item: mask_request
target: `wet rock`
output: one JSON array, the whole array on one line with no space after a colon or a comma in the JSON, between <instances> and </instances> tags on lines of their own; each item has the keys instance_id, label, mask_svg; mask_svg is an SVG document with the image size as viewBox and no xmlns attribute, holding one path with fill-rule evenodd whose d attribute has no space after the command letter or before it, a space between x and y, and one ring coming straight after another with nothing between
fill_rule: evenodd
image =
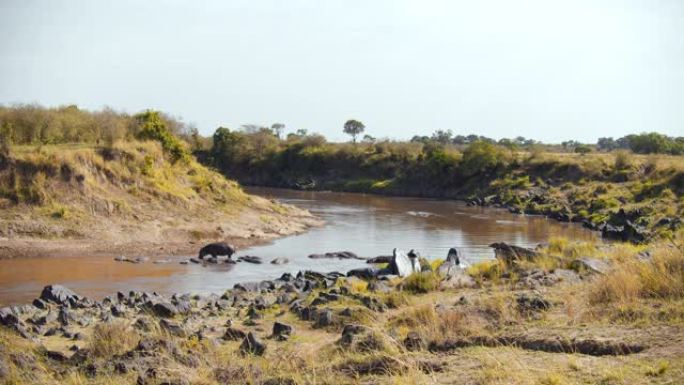
<instances>
[{"instance_id":1,"label":"wet rock","mask_svg":"<svg viewBox=\"0 0 684 385\"><path fill-rule=\"evenodd\" d=\"M323 258L332 259L363 259L354 253L349 251L341 251L339 252L329 252L322 254L312 254L308 256L308 258L315 259L325 259Z\"/></svg>"},{"instance_id":2,"label":"wet rock","mask_svg":"<svg viewBox=\"0 0 684 385\"><path fill-rule=\"evenodd\" d=\"M395 274L401 277L405 277L415 272L420 272L420 267L415 258L410 258L402 251L395 248L393 251L393 258L390 264L390 269L391 273Z\"/></svg>"},{"instance_id":3,"label":"wet rock","mask_svg":"<svg viewBox=\"0 0 684 385\"><path fill-rule=\"evenodd\" d=\"M134 258L133 262L139 264L148 262L150 259L149 257L141 256Z\"/></svg>"},{"instance_id":4,"label":"wet rock","mask_svg":"<svg viewBox=\"0 0 684 385\"><path fill-rule=\"evenodd\" d=\"M280 340L287 340L291 335L293 331L293 327L289 325L282 323L278 322L274 322L273 328L272 337L277 339Z\"/></svg>"},{"instance_id":5,"label":"wet rock","mask_svg":"<svg viewBox=\"0 0 684 385\"><path fill-rule=\"evenodd\" d=\"M288 258L277 257L279 258L275 258L269 262L272 264L279 265L290 263Z\"/></svg>"},{"instance_id":6,"label":"wet rock","mask_svg":"<svg viewBox=\"0 0 684 385\"><path fill-rule=\"evenodd\" d=\"M159 317L170 318L175 316L178 312L177 308L172 304L168 302L157 302L152 305L152 310L155 315Z\"/></svg>"},{"instance_id":7,"label":"wet rock","mask_svg":"<svg viewBox=\"0 0 684 385\"><path fill-rule=\"evenodd\" d=\"M237 261L244 262L246 262L254 264L262 264L263 262L261 258L257 256L252 256L246 255L248 256L241 256L237 258Z\"/></svg>"},{"instance_id":8,"label":"wet rock","mask_svg":"<svg viewBox=\"0 0 684 385\"><path fill-rule=\"evenodd\" d=\"M571 262L570 267L576 271L581 272L585 272L601 274L606 274L611 270L611 266L607 262L600 259L592 258L588 257L584 257L575 260Z\"/></svg>"},{"instance_id":9,"label":"wet rock","mask_svg":"<svg viewBox=\"0 0 684 385\"><path fill-rule=\"evenodd\" d=\"M264 343L257 339L251 331L245 338L240 346L240 352L244 355L248 355L248 354L260 356L264 354L266 347Z\"/></svg>"},{"instance_id":10,"label":"wet rock","mask_svg":"<svg viewBox=\"0 0 684 385\"><path fill-rule=\"evenodd\" d=\"M41 300L67 306L74 306L83 298L71 290L61 285L50 285L44 287L40 296Z\"/></svg>"},{"instance_id":11,"label":"wet rock","mask_svg":"<svg viewBox=\"0 0 684 385\"><path fill-rule=\"evenodd\" d=\"M530 261L535 259L539 255L536 251L526 248L508 244L503 242L498 243L494 243L490 244L490 247L494 248L496 257L504 261L507 265L511 265L520 260L526 260Z\"/></svg>"}]
</instances>

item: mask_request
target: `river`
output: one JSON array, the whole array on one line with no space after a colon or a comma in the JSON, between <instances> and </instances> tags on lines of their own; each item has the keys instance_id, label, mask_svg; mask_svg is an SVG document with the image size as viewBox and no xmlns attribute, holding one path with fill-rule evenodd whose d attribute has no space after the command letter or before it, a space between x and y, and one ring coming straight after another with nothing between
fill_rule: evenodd
<instances>
[{"instance_id":1,"label":"river","mask_svg":"<svg viewBox=\"0 0 684 385\"><path fill-rule=\"evenodd\" d=\"M391 254L393 248L414 249L429 258L444 258L449 247L456 247L464 258L471 263L494 257L489 244L502 241L522 246L534 247L554 236L562 236L572 239L596 239L597 235L575 224L561 223L542 217L509 214L506 210L468 206L461 201L391 197L350 193L310 192L262 188L249 188L248 192L272 198L307 209L325 220L327 225L302 234L279 239L270 244L239 251L237 255L254 255L262 257L265 263L260 265L245 263L202 266L193 264L183 265L178 263L187 257L173 257L168 264L134 264L117 262L108 257L83 256L31 258L0 260L0 305L28 303L39 295L43 286L53 283L60 283L83 295L99 298L120 291L139 290L154 291L164 294L189 292L194 293L222 292L239 282L276 278L285 272L295 273L304 269L323 271L343 271L364 265L364 261L350 260L308 259L308 254L348 250L364 257ZM274 265L267 263L276 257L284 257L290 259L290 264Z\"/></svg>"}]
</instances>

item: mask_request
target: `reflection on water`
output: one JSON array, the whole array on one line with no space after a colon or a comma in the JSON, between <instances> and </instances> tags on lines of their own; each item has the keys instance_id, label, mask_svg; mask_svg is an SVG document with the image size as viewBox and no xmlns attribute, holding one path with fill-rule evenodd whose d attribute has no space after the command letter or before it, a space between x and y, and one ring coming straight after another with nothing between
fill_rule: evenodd
<instances>
[{"instance_id":1,"label":"reflection on water","mask_svg":"<svg viewBox=\"0 0 684 385\"><path fill-rule=\"evenodd\" d=\"M514 215L502 210L471 207L457 201L409 198L397 198L358 194L321 192L306 192L250 187L249 192L281 200L307 209L326 220L327 225L297 236L286 237L268 245L256 247L237 253L262 256L266 263L259 265L241 263L236 265L198 266L177 264L183 257L172 258L170 264L132 264L117 262L105 257L77 256L66 258L37 258L0 261L0 304L28 302L37 296L44 284L61 283L84 295L100 298L120 290L145 290L168 294L176 292L221 292L238 282L275 278L286 272L295 272L301 269L325 271L337 270L341 272L364 264L360 260L312 260L307 258L308 254L347 250L365 257L390 254L393 248L413 249L430 258L444 258L449 248L455 246L470 263L493 257L489 244L502 241L522 246L533 247L553 236L564 236L576 239L596 238L595 234L587 231L576 225L560 223L546 218ZM287 257L291 262L285 265L272 265L267 262L276 257Z\"/></svg>"}]
</instances>

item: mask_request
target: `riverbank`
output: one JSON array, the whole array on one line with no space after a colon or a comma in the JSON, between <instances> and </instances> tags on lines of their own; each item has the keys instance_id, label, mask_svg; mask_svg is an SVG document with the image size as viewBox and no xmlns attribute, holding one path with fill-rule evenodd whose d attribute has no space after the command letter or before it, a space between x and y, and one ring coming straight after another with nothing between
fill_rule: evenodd
<instances>
[{"instance_id":1,"label":"riverbank","mask_svg":"<svg viewBox=\"0 0 684 385\"><path fill-rule=\"evenodd\" d=\"M341 274L305 271L273 280L240 284L221 294L194 296L186 295L160 296L154 293L120 292L99 302L86 299L63 287L47 287L32 305L0 309L0 377L5 383L116 384L444 384L458 382L471 384L627 384L678 383L684 380L684 286L684 248L660 244L636 247L628 244L597 245L559 240L542 249L526 250L497 245L499 259L463 270L436 262L405 278L389 276L366 280Z\"/></svg>"},{"instance_id":2,"label":"riverbank","mask_svg":"<svg viewBox=\"0 0 684 385\"><path fill-rule=\"evenodd\" d=\"M83 145L15 146L10 157L2 156L0 165L0 258L30 257L67 255L150 256L194 254L203 243L220 240L232 242L239 247L251 246L283 236L300 233L312 227L319 226L323 223L305 210L244 193L239 185L206 168L190 158L171 163L158 142L120 142L109 148Z\"/></svg>"},{"instance_id":3,"label":"riverbank","mask_svg":"<svg viewBox=\"0 0 684 385\"><path fill-rule=\"evenodd\" d=\"M294 188L303 190L359 192L385 195L459 199L478 205L506 208L512 212L546 216L564 222L576 222L601 233L607 239L642 243L669 238L682 224L681 218L684 214L684 156L642 155L621 151L609 153L579 154L536 151L518 151L488 142L476 141L464 148L433 143L416 143L390 142L350 144L328 143L315 136L292 137L285 141L273 138L272 146L261 151L244 149L258 144L261 136L231 131L234 140L224 143L221 137L215 137L211 150L198 152L198 159L219 169L226 175L246 185Z\"/></svg>"}]
</instances>

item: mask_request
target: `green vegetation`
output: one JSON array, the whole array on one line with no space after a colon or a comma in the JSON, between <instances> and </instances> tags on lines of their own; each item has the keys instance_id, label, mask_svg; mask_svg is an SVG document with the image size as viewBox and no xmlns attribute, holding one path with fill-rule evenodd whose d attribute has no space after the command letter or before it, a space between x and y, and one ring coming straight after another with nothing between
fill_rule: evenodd
<instances>
[{"instance_id":1,"label":"green vegetation","mask_svg":"<svg viewBox=\"0 0 684 385\"><path fill-rule=\"evenodd\" d=\"M384 194L464 199L479 205L490 205L507 208L513 212L546 215L564 221L582 222L591 229L616 229L612 237L641 243L652 237L669 237L682 224L680 219L684 214L684 159L678 156L635 154L627 150L606 153L596 152L581 144L565 144L573 148L573 152L548 152L560 150L521 138L510 142L516 145L498 144L486 138L474 137L466 144L452 144L448 133L438 132L433 137L409 142L368 141L355 145L344 143L329 143L321 136L304 132L294 133L281 140L268 128L253 128L249 131L236 131L221 127L214 134L212 147L198 153L200 158L241 183L303 189L323 189ZM530 151L520 151L525 146Z\"/></svg>"}]
</instances>

